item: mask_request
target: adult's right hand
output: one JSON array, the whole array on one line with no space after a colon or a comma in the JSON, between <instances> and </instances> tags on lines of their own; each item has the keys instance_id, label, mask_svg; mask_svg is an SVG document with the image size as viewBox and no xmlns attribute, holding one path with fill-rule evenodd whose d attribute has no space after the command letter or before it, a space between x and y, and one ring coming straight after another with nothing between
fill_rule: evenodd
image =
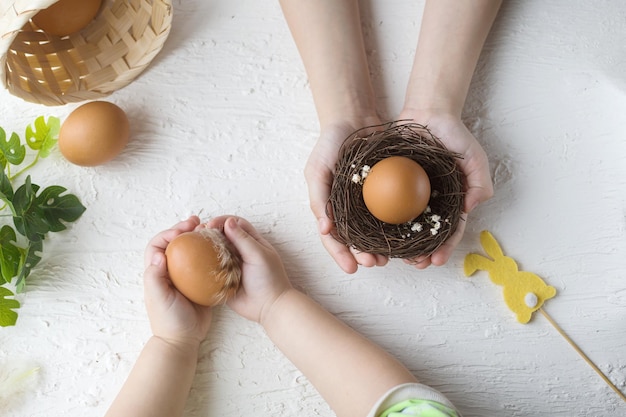
<instances>
[{"instance_id":1,"label":"adult's right hand","mask_svg":"<svg viewBox=\"0 0 626 417\"><path fill-rule=\"evenodd\" d=\"M329 201L335 168L338 158L339 149L346 138L360 128L379 124L379 119L371 117L359 123L352 123L348 122L323 128L319 138L312 151L305 166L305 178L308 186L310 207L317 221L318 229L322 243L325 248L341 269L348 273L355 273L360 265L367 267L382 266L388 262L388 258L382 255L376 255L357 251L336 240L333 236L334 222L332 215L332 210L329 205Z\"/></svg>"}]
</instances>

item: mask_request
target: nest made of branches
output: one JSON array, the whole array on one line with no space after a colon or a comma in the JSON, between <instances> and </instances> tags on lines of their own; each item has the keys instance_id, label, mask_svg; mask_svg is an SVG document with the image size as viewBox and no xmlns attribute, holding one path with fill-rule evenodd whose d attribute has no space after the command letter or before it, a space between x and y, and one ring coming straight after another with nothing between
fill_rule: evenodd
<instances>
[{"instance_id":1,"label":"nest made of branches","mask_svg":"<svg viewBox=\"0 0 626 417\"><path fill-rule=\"evenodd\" d=\"M391 258L411 259L432 254L452 235L461 220L464 196L464 177L457 164L460 155L448 150L438 138L425 126L416 123L398 121L361 129L353 133L345 140L340 149L329 202L331 211L327 214L335 221L334 237L339 241L362 252L384 255ZM431 197L425 211L416 218L406 223L396 225L383 222L374 217L366 207L362 195L363 173L379 161L392 156L404 156L416 161L427 172L431 185Z\"/></svg>"}]
</instances>

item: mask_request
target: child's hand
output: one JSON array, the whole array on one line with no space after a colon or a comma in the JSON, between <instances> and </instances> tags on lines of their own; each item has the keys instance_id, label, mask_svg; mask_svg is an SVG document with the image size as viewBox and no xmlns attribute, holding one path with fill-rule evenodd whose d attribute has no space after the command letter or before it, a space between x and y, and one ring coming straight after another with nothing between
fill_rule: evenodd
<instances>
[{"instance_id":1,"label":"child's hand","mask_svg":"<svg viewBox=\"0 0 626 417\"><path fill-rule=\"evenodd\" d=\"M493 194L493 188L487 156L480 144L469 130L465 126L460 118L453 115L441 112L415 112L404 109L400 119L412 119L416 122L427 126L435 136L439 138L449 150L459 153L463 157L457 162L465 176L465 195L463 211L464 213L455 233L449 237L443 245L429 257L421 257L405 261L422 270L432 264L440 266L446 263L461 240L464 233L467 215L481 203L489 199Z\"/></svg>"},{"instance_id":2,"label":"child's hand","mask_svg":"<svg viewBox=\"0 0 626 417\"><path fill-rule=\"evenodd\" d=\"M145 251L144 293L146 306L153 334L169 342L182 345L197 344L204 340L209 330L211 318L211 311L209 307L204 307L193 303L176 290L169 279L166 263L165 250L167 246L175 237L184 232L193 231L200 223L198 216L193 216L188 219L177 224L171 228L156 235L149 243Z\"/></svg>"},{"instance_id":3,"label":"child's hand","mask_svg":"<svg viewBox=\"0 0 626 417\"><path fill-rule=\"evenodd\" d=\"M232 216L221 216L208 221L205 227L223 229L225 236L235 247L243 259L241 286L235 296L226 303L237 313L243 317L260 323L275 301L284 293L292 288L280 257L274 248L256 230L249 222L241 218Z\"/></svg>"},{"instance_id":4,"label":"child's hand","mask_svg":"<svg viewBox=\"0 0 626 417\"><path fill-rule=\"evenodd\" d=\"M380 123L377 118L371 118L359 124L346 123L339 126L325 127L320 136L308 159L305 169L305 178L308 186L311 209L318 222L318 228L323 245L339 266L347 273L355 273L360 265L367 267L378 266L383 266L388 262L388 258L382 255L377 255L351 250L344 244L336 240L331 233L334 227L333 220L327 216L326 210L332 187L335 165L338 159L338 152L344 140L351 134L358 129Z\"/></svg>"}]
</instances>

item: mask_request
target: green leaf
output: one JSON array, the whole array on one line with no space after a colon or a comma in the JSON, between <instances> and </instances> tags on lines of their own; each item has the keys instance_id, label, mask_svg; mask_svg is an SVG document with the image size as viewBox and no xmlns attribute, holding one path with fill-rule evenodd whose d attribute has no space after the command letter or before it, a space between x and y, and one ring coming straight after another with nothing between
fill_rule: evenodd
<instances>
[{"instance_id":1,"label":"green leaf","mask_svg":"<svg viewBox=\"0 0 626 417\"><path fill-rule=\"evenodd\" d=\"M19 137L16 133L12 133L8 141L6 139L6 135L3 129L0 133L0 149L1 155L4 160L2 163L3 167L6 167L6 162L15 165L21 164L24 160L26 154L26 150Z\"/></svg>"},{"instance_id":2,"label":"green leaf","mask_svg":"<svg viewBox=\"0 0 626 417\"><path fill-rule=\"evenodd\" d=\"M35 184L32 184L30 175L29 175L22 186L18 187L13 197L13 204L15 208L18 213L27 211L35 199L35 195L39 188L39 186Z\"/></svg>"},{"instance_id":3,"label":"green leaf","mask_svg":"<svg viewBox=\"0 0 626 417\"><path fill-rule=\"evenodd\" d=\"M31 270L42 260L40 253L41 253L43 249L43 240L31 242L30 243L27 249L23 251L23 262L21 262L19 270L20 271L16 281L16 291L19 293L23 292L26 283L26 279L30 274Z\"/></svg>"},{"instance_id":4,"label":"green leaf","mask_svg":"<svg viewBox=\"0 0 626 417\"><path fill-rule=\"evenodd\" d=\"M0 284L8 283L17 275L19 266L22 262L22 255L19 248L15 245L16 239L16 234L12 227L5 225L0 230Z\"/></svg>"},{"instance_id":5,"label":"green leaf","mask_svg":"<svg viewBox=\"0 0 626 417\"><path fill-rule=\"evenodd\" d=\"M44 214L38 207L33 207L18 217L13 218L17 231L26 237L31 241L38 241L43 240L45 236L49 231L49 227L43 218Z\"/></svg>"},{"instance_id":6,"label":"green leaf","mask_svg":"<svg viewBox=\"0 0 626 417\"><path fill-rule=\"evenodd\" d=\"M14 296L13 292L8 289L4 287L0 287L0 326L4 327L9 326L15 325L18 317L17 313L14 310L20 307L20 303L14 299L5 298L10 296Z\"/></svg>"},{"instance_id":7,"label":"green leaf","mask_svg":"<svg viewBox=\"0 0 626 417\"><path fill-rule=\"evenodd\" d=\"M31 149L39 151L39 156L43 158L47 157L57 142L60 129L60 119L56 117L49 117L47 123L42 115L34 121L34 131L31 125L27 126L25 134L26 142Z\"/></svg>"},{"instance_id":8,"label":"green leaf","mask_svg":"<svg viewBox=\"0 0 626 417\"><path fill-rule=\"evenodd\" d=\"M5 167L6 169L7 164L7 160L4 155L3 151L0 155L0 165L4 171ZM0 126L0 143L5 143L6 141L6 132Z\"/></svg>"},{"instance_id":9,"label":"green leaf","mask_svg":"<svg viewBox=\"0 0 626 417\"><path fill-rule=\"evenodd\" d=\"M4 143L6 140L6 132L0 126L0 142ZM4 170L4 167L5 169L7 162L5 157L4 159L4 155L0 155L0 164Z\"/></svg>"},{"instance_id":10,"label":"green leaf","mask_svg":"<svg viewBox=\"0 0 626 417\"><path fill-rule=\"evenodd\" d=\"M80 202L77 197L71 194L61 195L66 189L60 186L50 186L43 190L39 196L35 195L41 187L31 183L29 175L24 184L16 190L13 200L14 214L14 223L18 232L22 234L32 241L41 240L49 232L56 232L66 229L66 225L60 221L72 222L78 219L86 209Z\"/></svg>"},{"instance_id":11,"label":"green leaf","mask_svg":"<svg viewBox=\"0 0 626 417\"><path fill-rule=\"evenodd\" d=\"M13 187L11 183L3 169L0 173L0 199L5 202L10 207L13 212L13 206L12 202L14 195Z\"/></svg>"},{"instance_id":12,"label":"green leaf","mask_svg":"<svg viewBox=\"0 0 626 417\"><path fill-rule=\"evenodd\" d=\"M36 204L43 214L43 219L49 227L49 231L56 232L66 229L66 227L60 220L68 222L72 222L76 220L83 214L86 209L75 195L70 194L60 195L66 191L66 188L59 186L49 186L42 191L40 195L36 198Z\"/></svg>"},{"instance_id":13,"label":"green leaf","mask_svg":"<svg viewBox=\"0 0 626 417\"><path fill-rule=\"evenodd\" d=\"M39 186L32 183L29 175L24 184L18 188L15 192L13 199L14 216L13 218L17 231L32 241L41 240L50 229L44 219L44 215L41 209L35 203L36 193L39 189Z\"/></svg>"}]
</instances>

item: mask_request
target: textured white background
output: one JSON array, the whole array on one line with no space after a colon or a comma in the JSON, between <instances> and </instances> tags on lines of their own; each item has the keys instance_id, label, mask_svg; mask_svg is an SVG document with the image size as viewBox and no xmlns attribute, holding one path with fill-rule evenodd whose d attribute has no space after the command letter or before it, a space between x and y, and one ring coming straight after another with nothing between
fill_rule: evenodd
<instances>
[{"instance_id":1,"label":"textured white background","mask_svg":"<svg viewBox=\"0 0 626 417\"><path fill-rule=\"evenodd\" d=\"M80 221L46 241L44 259L29 279L16 327L0 329L0 373L37 366L41 369L22 395L13 395L0 411L2 416L101 416L125 379L149 333L142 297L142 252L150 236L194 212L206 217L231 212L248 218L276 245L295 284L337 315L396 355L424 382L444 391L466 416L625 416L626 406L539 314L527 325L518 324L485 272L466 279L461 272L464 254L481 250L477 234L489 228L510 256L557 288L558 295L545 308L620 389L626 389L626 10L622 1L507 1L484 49L466 106L467 122L490 156L497 195L470 218L464 239L448 265L417 272L399 261L348 276L340 271L319 243L302 172L319 129L304 70L276 1L187 0L175 2L173 30L163 51L140 78L107 99L125 108L131 120L132 142L118 159L100 168L81 168L65 162L57 151L32 172L34 183L64 185L88 207ZM322 416L333 415L306 379L275 349L258 326L242 319L225 307L216 309L211 334L205 343L185 416ZM406 0L362 0L367 47L383 118L394 118L400 110L421 18L423 2ZM77 106L45 107L24 102L0 91L0 126L20 133L39 114L64 117Z\"/></svg>"}]
</instances>

